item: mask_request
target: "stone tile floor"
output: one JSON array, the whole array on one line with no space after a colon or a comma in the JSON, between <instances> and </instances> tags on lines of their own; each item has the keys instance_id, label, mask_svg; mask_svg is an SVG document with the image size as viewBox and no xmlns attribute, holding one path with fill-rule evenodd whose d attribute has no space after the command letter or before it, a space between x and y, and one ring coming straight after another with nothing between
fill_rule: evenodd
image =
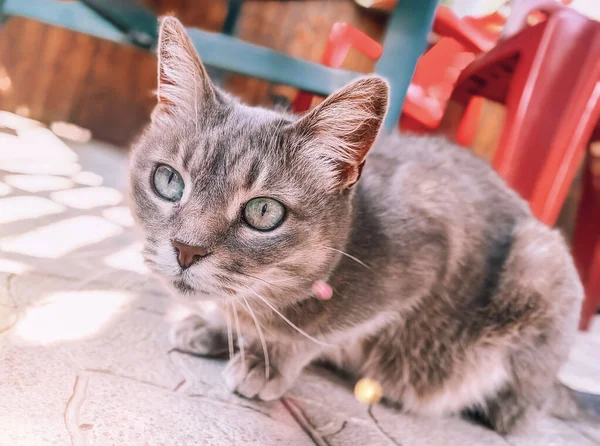
<instances>
[{"instance_id":1,"label":"stone tile floor","mask_svg":"<svg viewBox=\"0 0 600 446\"><path fill-rule=\"evenodd\" d=\"M184 315L166 297L144 268L123 193L126 182L126 157L123 151L98 143L67 143L36 123L0 113L0 445L278 445L458 445L465 446L600 445L600 427L544 418L531 433L503 438L486 429L458 419L426 419L403 415L379 405L368 407L354 399L351 388L337 377L316 369L307 371L290 393L276 403L268 404L241 399L226 391L219 376L224 362L191 357L170 351L166 335L169 323ZM571 360L563 369L562 379L575 388L600 393L600 319L590 334L581 334Z\"/></svg>"}]
</instances>

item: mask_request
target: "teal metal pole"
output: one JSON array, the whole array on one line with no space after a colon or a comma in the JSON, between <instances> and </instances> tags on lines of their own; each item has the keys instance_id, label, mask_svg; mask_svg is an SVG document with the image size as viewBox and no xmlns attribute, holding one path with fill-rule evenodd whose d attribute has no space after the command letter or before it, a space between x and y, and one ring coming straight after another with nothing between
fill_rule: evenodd
<instances>
[{"instance_id":1,"label":"teal metal pole","mask_svg":"<svg viewBox=\"0 0 600 446\"><path fill-rule=\"evenodd\" d=\"M5 0L0 0L0 25L2 25L7 18L7 17L4 10L4 4Z\"/></svg>"},{"instance_id":2,"label":"teal metal pole","mask_svg":"<svg viewBox=\"0 0 600 446\"><path fill-rule=\"evenodd\" d=\"M390 84L390 102L384 126L384 131L390 132L397 127L406 93L415 70L417 61L426 48L428 35L431 29L438 0L399 0L389 20L384 42L384 49L383 54L376 66L376 72L389 80Z\"/></svg>"}]
</instances>

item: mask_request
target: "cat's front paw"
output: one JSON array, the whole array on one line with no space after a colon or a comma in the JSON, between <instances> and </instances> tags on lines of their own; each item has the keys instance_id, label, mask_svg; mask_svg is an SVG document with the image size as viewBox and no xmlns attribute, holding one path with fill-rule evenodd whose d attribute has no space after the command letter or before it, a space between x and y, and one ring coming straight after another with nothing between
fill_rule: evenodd
<instances>
[{"instance_id":1,"label":"cat's front paw","mask_svg":"<svg viewBox=\"0 0 600 446\"><path fill-rule=\"evenodd\" d=\"M219 357L226 355L228 351L228 343L226 334L223 329L209 325L205 319L197 315L191 315L177 323L171 328L170 338L173 348L188 353L200 356Z\"/></svg>"},{"instance_id":2,"label":"cat's front paw","mask_svg":"<svg viewBox=\"0 0 600 446\"><path fill-rule=\"evenodd\" d=\"M245 360L242 360L241 354L237 353L229 362L223 372L223 376L227 387L231 390L247 398L258 398L264 401L271 401L279 399L293 384L292 380L287 379L271 366L269 369L269 376L267 380L265 362L263 358L254 354L246 354Z\"/></svg>"}]
</instances>

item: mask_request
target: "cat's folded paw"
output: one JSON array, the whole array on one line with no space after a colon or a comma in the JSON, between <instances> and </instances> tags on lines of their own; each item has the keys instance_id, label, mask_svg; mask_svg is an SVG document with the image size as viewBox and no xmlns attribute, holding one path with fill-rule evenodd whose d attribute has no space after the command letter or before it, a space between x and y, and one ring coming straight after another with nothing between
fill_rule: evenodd
<instances>
[{"instance_id":1,"label":"cat's folded paw","mask_svg":"<svg viewBox=\"0 0 600 446\"><path fill-rule=\"evenodd\" d=\"M264 359L255 354L247 354L243 362L239 352L230 360L223 373L226 386L231 390L247 398L257 398L264 401L271 401L279 399L290 387L292 383L271 366L269 370L269 379L267 379L265 363Z\"/></svg>"},{"instance_id":2,"label":"cat's folded paw","mask_svg":"<svg viewBox=\"0 0 600 446\"><path fill-rule=\"evenodd\" d=\"M223 356L227 353L228 349L227 337L224 331L220 328L208 325L205 319L197 315L191 315L172 326L170 333L170 340L173 347L178 350L200 356L218 357Z\"/></svg>"}]
</instances>

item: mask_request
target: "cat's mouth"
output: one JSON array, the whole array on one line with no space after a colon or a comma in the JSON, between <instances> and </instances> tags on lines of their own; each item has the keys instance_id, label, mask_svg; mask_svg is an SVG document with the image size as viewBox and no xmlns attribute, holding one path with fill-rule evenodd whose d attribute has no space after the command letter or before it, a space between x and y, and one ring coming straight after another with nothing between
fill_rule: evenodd
<instances>
[{"instance_id":1,"label":"cat's mouth","mask_svg":"<svg viewBox=\"0 0 600 446\"><path fill-rule=\"evenodd\" d=\"M173 285L182 295L199 294L210 295L210 293L202 289L197 289L188 284L185 280L179 278L171 281Z\"/></svg>"},{"instance_id":2,"label":"cat's mouth","mask_svg":"<svg viewBox=\"0 0 600 446\"><path fill-rule=\"evenodd\" d=\"M180 279L176 279L172 281L173 285L180 293L185 294L190 294L195 292L196 290L184 281L185 280Z\"/></svg>"},{"instance_id":3,"label":"cat's mouth","mask_svg":"<svg viewBox=\"0 0 600 446\"><path fill-rule=\"evenodd\" d=\"M201 289L197 289L192 286L185 280L184 276L181 272L176 276L174 277L164 273L163 269L153 258L148 256L144 256L144 263L152 270L156 272L164 278L168 280L171 284L180 294L185 295L195 294L199 293L208 295L209 293Z\"/></svg>"},{"instance_id":4,"label":"cat's mouth","mask_svg":"<svg viewBox=\"0 0 600 446\"><path fill-rule=\"evenodd\" d=\"M214 289L209 288L208 290L204 289L196 288L192 286L183 279L178 278L176 279L172 279L171 282L174 288L178 291L180 295L185 296L200 295L209 296L214 299L219 296L227 295L230 296L235 296L239 293L234 289L229 287L223 286L219 286Z\"/></svg>"}]
</instances>

